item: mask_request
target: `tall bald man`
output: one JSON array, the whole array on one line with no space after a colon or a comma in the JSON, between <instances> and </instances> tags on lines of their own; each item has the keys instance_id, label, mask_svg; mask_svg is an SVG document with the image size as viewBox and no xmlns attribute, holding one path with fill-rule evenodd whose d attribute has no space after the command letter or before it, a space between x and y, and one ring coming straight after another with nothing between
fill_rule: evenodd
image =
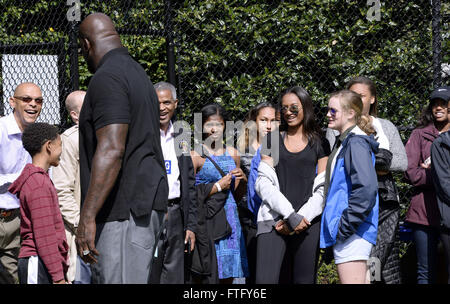
<instances>
[{"instance_id":1,"label":"tall bald man","mask_svg":"<svg viewBox=\"0 0 450 304\"><path fill-rule=\"evenodd\" d=\"M9 98L9 103L13 110L11 114L0 118L0 261L3 267L2 271L0 271L0 283L18 283L17 268L18 257L20 246L20 228L19 209L20 205L19 200L16 196L7 191L8 187L20 174L27 163L31 163L31 157L27 151L23 148L22 141L22 131L29 125L35 122L41 111L43 100L41 89L36 84L27 82L18 85L15 90L13 96Z\"/></svg>"},{"instance_id":2,"label":"tall bald man","mask_svg":"<svg viewBox=\"0 0 450 304\"><path fill-rule=\"evenodd\" d=\"M59 166L52 168L52 179L58 194L59 204L65 227L67 242L69 245L69 268L67 274L67 281L74 282L77 265L77 251L75 241L75 237L80 215L80 198L81 194L80 183L79 160L79 127L78 129L79 116L86 93L85 91L74 91L67 96L65 103L66 108L71 118L75 125L68 129L61 135L62 145L62 152Z\"/></svg>"},{"instance_id":3,"label":"tall bald man","mask_svg":"<svg viewBox=\"0 0 450 304\"><path fill-rule=\"evenodd\" d=\"M143 69L129 54L123 46L110 17L98 13L87 16L80 25L80 42L82 51L91 72L95 73L90 82L80 116L80 157L81 199L82 205L77 235L78 254L91 266L93 283L147 283L150 275L154 243L164 215L167 210L168 189L167 178L160 141L159 128L159 104L153 85Z\"/></svg>"}]
</instances>

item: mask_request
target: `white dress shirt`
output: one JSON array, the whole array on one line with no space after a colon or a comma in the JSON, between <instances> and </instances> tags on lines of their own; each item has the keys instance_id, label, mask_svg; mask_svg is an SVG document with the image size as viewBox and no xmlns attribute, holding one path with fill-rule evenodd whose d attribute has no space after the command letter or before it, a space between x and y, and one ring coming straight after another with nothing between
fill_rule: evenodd
<instances>
[{"instance_id":1,"label":"white dress shirt","mask_svg":"<svg viewBox=\"0 0 450 304\"><path fill-rule=\"evenodd\" d=\"M169 127L166 133L162 130L160 130L161 145L165 163L166 171L168 179L169 193L168 200L181 197L180 183L179 176L180 178L180 173L177 156L176 154L173 134L174 130L172 122L170 122Z\"/></svg>"},{"instance_id":2,"label":"white dress shirt","mask_svg":"<svg viewBox=\"0 0 450 304\"><path fill-rule=\"evenodd\" d=\"M8 115L0 118L0 209L15 209L20 207L19 199L14 195L7 191L8 186L18 178L26 164L32 162L30 154L23 148L22 139L22 133L14 117L13 112Z\"/></svg>"}]
</instances>

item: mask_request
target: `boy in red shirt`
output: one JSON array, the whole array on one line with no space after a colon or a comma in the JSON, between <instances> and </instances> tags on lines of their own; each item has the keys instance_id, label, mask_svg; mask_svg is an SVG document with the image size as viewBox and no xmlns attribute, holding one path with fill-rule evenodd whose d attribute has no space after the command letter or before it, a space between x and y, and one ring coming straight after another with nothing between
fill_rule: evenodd
<instances>
[{"instance_id":1,"label":"boy in red shirt","mask_svg":"<svg viewBox=\"0 0 450 304\"><path fill-rule=\"evenodd\" d=\"M68 249L62 217L60 211L56 190L48 174L49 167L58 165L62 149L61 144L61 139L55 127L45 123L35 123L25 128L22 137L23 147L31 154L33 164L27 164L18 179L7 189L20 198L20 206L21 222L20 226L21 244L19 255L18 267L19 283L24 284L37 284L66 283L65 274L68 268Z\"/></svg>"}]
</instances>

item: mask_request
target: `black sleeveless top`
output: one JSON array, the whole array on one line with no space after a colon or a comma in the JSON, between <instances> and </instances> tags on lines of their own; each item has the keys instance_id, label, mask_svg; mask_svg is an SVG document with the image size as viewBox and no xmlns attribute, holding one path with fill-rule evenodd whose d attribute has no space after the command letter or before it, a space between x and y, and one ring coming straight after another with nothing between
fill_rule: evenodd
<instances>
[{"instance_id":1,"label":"black sleeveless top","mask_svg":"<svg viewBox=\"0 0 450 304\"><path fill-rule=\"evenodd\" d=\"M307 201L312 194L312 189L316 172L318 159L328 156L330 153L330 147L328 141L324 136L318 144L309 142L302 151L294 153L288 151L284 144L283 137L280 132L279 144L279 159L278 163L275 167L280 186L280 190L292 205L295 211L298 211Z\"/></svg>"}]
</instances>

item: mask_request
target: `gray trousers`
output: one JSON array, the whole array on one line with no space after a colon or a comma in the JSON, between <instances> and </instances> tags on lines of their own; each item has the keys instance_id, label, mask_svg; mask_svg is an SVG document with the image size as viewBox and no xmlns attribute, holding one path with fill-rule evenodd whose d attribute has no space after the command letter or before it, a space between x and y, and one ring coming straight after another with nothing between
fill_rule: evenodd
<instances>
[{"instance_id":1,"label":"gray trousers","mask_svg":"<svg viewBox=\"0 0 450 304\"><path fill-rule=\"evenodd\" d=\"M18 257L20 249L20 213L19 209L15 209L13 213L10 217L4 217L0 218L0 284L14 284L19 282L18 277Z\"/></svg>"},{"instance_id":2,"label":"gray trousers","mask_svg":"<svg viewBox=\"0 0 450 304\"><path fill-rule=\"evenodd\" d=\"M103 223L97 224L96 243L96 247L100 254L97 258L98 262L91 265L92 279L92 284L147 284L148 282L151 269L152 255L156 237L161 225L165 213L152 210L151 214L139 217L135 217L131 212L129 220Z\"/></svg>"}]
</instances>

